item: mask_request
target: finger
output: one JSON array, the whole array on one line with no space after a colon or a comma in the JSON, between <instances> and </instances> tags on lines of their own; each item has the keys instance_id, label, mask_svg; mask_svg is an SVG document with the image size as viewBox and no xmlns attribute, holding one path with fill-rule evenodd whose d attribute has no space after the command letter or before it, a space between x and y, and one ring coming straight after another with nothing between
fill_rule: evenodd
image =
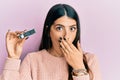
<instances>
[{"instance_id":1,"label":"finger","mask_svg":"<svg viewBox=\"0 0 120 80\"><path fill-rule=\"evenodd\" d=\"M15 32L17 35L18 36L21 34L25 33L27 30L26 29L23 31L15 31Z\"/></svg>"},{"instance_id":2,"label":"finger","mask_svg":"<svg viewBox=\"0 0 120 80\"><path fill-rule=\"evenodd\" d=\"M60 49L62 52L66 60L68 58L70 54L68 53L66 53L66 52L61 46Z\"/></svg>"},{"instance_id":3,"label":"finger","mask_svg":"<svg viewBox=\"0 0 120 80\"><path fill-rule=\"evenodd\" d=\"M67 40L62 40L62 42L61 42L66 49L70 52L72 51L71 47L69 46L71 45L69 45Z\"/></svg>"},{"instance_id":4,"label":"finger","mask_svg":"<svg viewBox=\"0 0 120 80\"><path fill-rule=\"evenodd\" d=\"M78 39L77 43L77 47L79 51L81 51L81 47Z\"/></svg>"},{"instance_id":5,"label":"finger","mask_svg":"<svg viewBox=\"0 0 120 80\"><path fill-rule=\"evenodd\" d=\"M80 52L83 52L83 50L82 50L80 42L78 40L78 48Z\"/></svg>"},{"instance_id":6,"label":"finger","mask_svg":"<svg viewBox=\"0 0 120 80\"><path fill-rule=\"evenodd\" d=\"M81 49L79 41L77 43L77 47L76 49L75 45L70 42L66 40L67 43L70 47L73 52L79 51L82 52L82 49ZM79 43L79 48L78 46Z\"/></svg>"},{"instance_id":7,"label":"finger","mask_svg":"<svg viewBox=\"0 0 120 80\"><path fill-rule=\"evenodd\" d=\"M60 47L60 49L62 52L65 58L69 65L69 60L71 55L69 54L71 53L66 52L66 50L64 48Z\"/></svg>"},{"instance_id":8,"label":"finger","mask_svg":"<svg viewBox=\"0 0 120 80\"><path fill-rule=\"evenodd\" d=\"M10 29L9 29L6 34L6 41L10 40L9 39L10 33Z\"/></svg>"},{"instance_id":9,"label":"finger","mask_svg":"<svg viewBox=\"0 0 120 80\"><path fill-rule=\"evenodd\" d=\"M6 39L8 35L9 37L10 30L9 28L6 34Z\"/></svg>"},{"instance_id":10,"label":"finger","mask_svg":"<svg viewBox=\"0 0 120 80\"><path fill-rule=\"evenodd\" d=\"M79 41L78 39L77 46L78 50L82 53L83 53L81 46L79 42Z\"/></svg>"},{"instance_id":11,"label":"finger","mask_svg":"<svg viewBox=\"0 0 120 80\"><path fill-rule=\"evenodd\" d=\"M10 29L8 29L8 32L10 32Z\"/></svg>"},{"instance_id":12,"label":"finger","mask_svg":"<svg viewBox=\"0 0 120 80\"><path fill-rule=\"evenodd\" d=\"M67 54L65 54L65 52L60 44L60 49L65 57Z\"/></svg>"},{"instance_id":13,"label":"finger","mask_svg":"<svg viewBox=\"0 0 120 80\"><path fill-rule=\"evenodd\" d=\"M74 47L76 46L74 45L70 42L66 40L65 41L69 47L71 51L74 51L78 48Z\"/></svg>"},{"instance_id":14,"label":"finger","mask_svg":"<svg viewBox=\"0 0 120 80\"><path fill-rule=\"evenodd\" d=\"M24 42L25 44L26 38L22 38L24 39L20 39L19 45L22 46L23 46Z\"/></svg>"},{"instance_id":15,"label":"finger","mask_svg":"<svg viewBox=\"0 0 120 80\"><path fill-rule=\"evenodd\" d=\"M21 33L27 31L27 29L26 29L22 31L14 31L17 33Z\"/></svg>"},{"instance_id":16,"label":"finger","mask_svg":"<svg viewBox=\"0 0 120 80\"><path fill-rule=\"evenodd\" d=\"M64 54L68 55L69 53L69 52L63 44L61 41L60 46L61 50L62 48L63 54Z\"/></svg>"},{"instance_id":17,"label":"finger","mask_svg":"<svg viewBox=\"0 0 120 80\"><path fill-rule=\"evenodd\" d=\"M25 37L25 41L26 40L30 37Z\"/></svg>"},{"instance_id":18,"label":"finger","mask_svg":"<svg viewBox=\"0 0 120 80\"><path fill-rule=\"evenodd\" d=\"M8 32L6 34L6 38L7 40L11 40L12 38L16 38L17 36L15 32L10 32L10 30L8 30Z\"/></svg>"},{"instance_id":19,"label":"finger","mask_svg":"<svg viewBox=\"0 0 120 80\"><path fill-rule=\"evenodd\" d=\"M23 38L22 43L23 45L26 40L26 38Z\"/></svg>"}]
</instances>

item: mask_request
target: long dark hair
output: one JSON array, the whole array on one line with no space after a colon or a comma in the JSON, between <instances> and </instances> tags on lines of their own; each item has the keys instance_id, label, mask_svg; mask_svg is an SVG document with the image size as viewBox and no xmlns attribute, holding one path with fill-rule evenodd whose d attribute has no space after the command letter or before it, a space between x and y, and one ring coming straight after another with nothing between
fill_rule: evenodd
<instances>
[{"instance_id":1,"label":"long dark hair","mask_svg":"<svg viewBox=\"0 0 120 80\"><path fill-rule=\"evenodd\" d=\"M39 49L39 50L46 49L50 49L52 46L52 42L50 36L50 30L51 26L54 22L56 20L61 17L66 15L67 16L75 20L77 24L77 32L74 42L73 40L73 44L77 47L77 41L79 40L80 42L80 23L78 15L76 11L75 12L75 8L74 10L70 5L64 4L57 4L53 6L49 11L46 17L46 19L44 25L43 33L41 43ZM69 80L73 80L72 77L71 73L73 69L72 68L69 64L68 67L69 65ZM83 60L86 68L88 71L88 66L86 61Z\"/></svg>"}]
</instances>

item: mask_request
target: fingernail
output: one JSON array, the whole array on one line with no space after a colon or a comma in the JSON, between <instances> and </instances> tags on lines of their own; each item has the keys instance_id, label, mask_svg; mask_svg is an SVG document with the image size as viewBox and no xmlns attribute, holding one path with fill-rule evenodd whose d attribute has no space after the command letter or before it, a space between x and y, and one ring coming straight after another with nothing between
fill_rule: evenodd
<instances>
[{"instance_id":1,"label":"fingernail","mask_svg":"<svg viewBox=\"0 0 120 80\"><path fill-rule=\"evenodd\" d=\"M60 47L61 48L62 48L61 44Z\"/></svg>"},{"instance_id":2,"label":"fingernail","mask_svg":"<svg viewBox=\"0 0 120 80\"><path fill-rule=\"evenodd\" d=\"M60 37L59 40L62 40L62 37Z\"/></svg>"},{"instance_id":3,"label":"fingernail","mask_svg":"<svg viewBox=\"0 0 120 80\"><path fill-rule=\"evenodd\" d=\"M10 32L10 29L8 29L8 32Z\"/></svg>"},{"instance_id":4,"label":"fingernail","mask_svg":"<svg viewBox=\"0 0 120 80\"><path fill-rule=\"evenodd\" d=\"M23 32L27 31L27 30L26 28Z\"/></svg>"},{"instance_id":5,"label":"fingernail","mask_svg":"<svg viewBox=\"0 0 120 80\"><path fill-rule=\"evenodd\" d=\"M24 40L26 40L30 37L28 37Z\"/></svg>"},{"instance_id":6,"label":"fingernail","mask_svg":"<svg viewBox=\"0 0 120 80\"><path fill-rule=\"evenodd\" d=\"M58 41L59 42L61 42L62 41L62 37L60 37Z\"/></svg>"},{"instance_id":7,"label":"fingernail","mask_svg":"<svg viewBox=\"0 0 120 80\"><path fill-rule=\"evenodd\" d=\"M66 40L66 38L63 39Z\"/></svg>"},{"instance_id":8,"label":"fingernail","mask_svg":"<svg viewBox=\"0 0 120 80\"><path fill-rule=\"evenodd\" d=\"M61 40L58 40L58 42L61 42Z\"/></svg>"}]
</instances>

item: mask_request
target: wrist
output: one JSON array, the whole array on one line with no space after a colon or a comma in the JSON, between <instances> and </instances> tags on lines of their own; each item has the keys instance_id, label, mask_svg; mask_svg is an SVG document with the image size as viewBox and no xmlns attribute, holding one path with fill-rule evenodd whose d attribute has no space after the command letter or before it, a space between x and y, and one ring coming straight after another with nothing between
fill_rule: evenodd
<instances>
[{"instance_id":1,"label":"wrist","mask_svg":"<svg viewBox=\"0 0 120 80\"><path fill-rule=\"evenodd\" d=\"M88 74L88 73L86 69L76 69L78 70L73 70L72 73L72 75L77 76L83 76Z\"/></svg>"},{"instance_id":2,"label":"wrist","mask_svg":"<svg viewBox=\"0 0 120 80\"><path fill-rule=\"evenodd\" d=\"M82 69L85 69L85 65L82 63L72 68L75 70Z\"/></svg>"},{"instance_id":3,"label":"wrist","mask_svg":"<svg viewBox=\"0 0 120 80\"><path fill-rule=\"evenodd\" d=\"M16 56L12 56L8 55L8 58L17 59L18 59L20 58Z\"/></svg>"}]
</instances>

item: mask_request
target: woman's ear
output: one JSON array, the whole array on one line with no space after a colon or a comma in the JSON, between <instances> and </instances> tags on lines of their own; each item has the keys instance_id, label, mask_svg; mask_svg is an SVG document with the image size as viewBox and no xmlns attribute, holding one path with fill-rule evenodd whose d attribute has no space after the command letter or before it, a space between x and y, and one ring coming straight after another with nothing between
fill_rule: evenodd
<instances>
[{"instance_id":1,"label":"woman's ear","mask_svg":"<svg viewBox=\"0 0 120 80\"><path fill-rule=\"evenodd\" d=\"M47 37L50 37L50 32L48 30L48 25L45 26Z\"/></svg>"},{"instance_id":2,"label":"woman's ear","mask_svg":"<svg viewBox=\"0 0 120 80\"><path fill-rule=\"evenodd\" d=\"M45 26L46 32L48 29L48 25Z\"/></svg>"},{"instance_id":3,"label":"woman's ear","mask_svg":"<svg viewBox=\"0 0 120 80\"><path fill-rule=\"evenodd\" d=\"M46 28L48 28L48 25L46 25Z\"/></svg>"}]
</instances>

